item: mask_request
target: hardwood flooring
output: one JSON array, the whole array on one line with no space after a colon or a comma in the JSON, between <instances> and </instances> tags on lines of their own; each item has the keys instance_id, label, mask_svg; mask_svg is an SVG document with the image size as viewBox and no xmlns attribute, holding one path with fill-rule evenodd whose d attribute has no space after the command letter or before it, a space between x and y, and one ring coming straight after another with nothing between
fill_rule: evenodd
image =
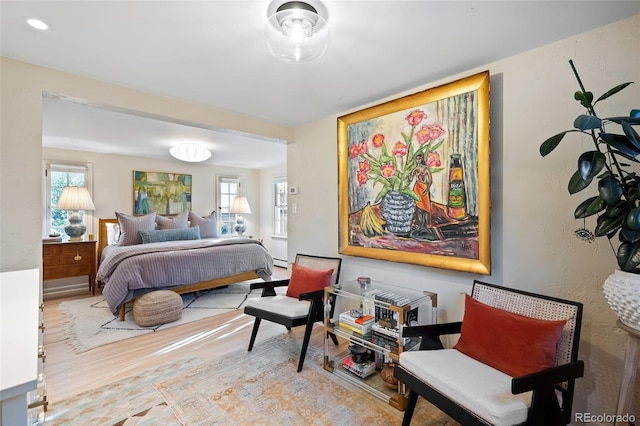
<instances>
[{"instance_id":1,"label":"hardwood flooring","mask_svg":"<svg viewBox=\"0 0 640 426\"><path fill-rule=\"evenodd\" d=\"M44 342L46 357L44 366L46 387L49 403L54 406L56 402L74 395L163 364L188 356L197 355L205 361L216 359L238 350L247 348L253 323L253 317L245 315L241 311L229 313L163 330L99 347L77 355L68 343L64 341L63 318L57 306L63 301L90 296L86 295L44 301L44 316L45 325ZM287 332L285 328L267 321L262 321L255 345L267 338L280 333ZM316 324L312 336L311 345L322 348L323 342L323 330L321 324ZM288 271L283 268L275 268L274 279L282 279L288 277ZM302 338L304 327L297 327L290 332L294 336Z\"/></svg>"}]
</instances>

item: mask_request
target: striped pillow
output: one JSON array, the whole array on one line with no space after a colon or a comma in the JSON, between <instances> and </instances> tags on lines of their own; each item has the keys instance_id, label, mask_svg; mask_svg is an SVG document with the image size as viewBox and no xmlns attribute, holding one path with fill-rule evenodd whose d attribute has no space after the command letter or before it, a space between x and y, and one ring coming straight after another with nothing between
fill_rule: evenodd
<instances>
[{"instance_id":1,"label":"striped pillow","mask_svg":"<svg viewBox=\"0 0 640 426\"><path fill-rule=\"evenodd\" d=\"M190 227L200 226L200 238L217 238L218 234L216 217L216 213L214 210L210 215L206 217L202 217L197 214L190 212Z\"/></svg>"},{"instance_id":2,"label":"striped pillow","mask_svg":"<svg viewBox=\"0 0 640 426\"><path fill-rule=\"evenodd\" d=\"M156 216L156 222L158 230L174 229L181 229L188 228L188 224L189 212L187 211L177 215L173 217Z\"/></svg>"},{"instance_id":3,"label":"striped pillow","mask_svg":"<svg viewBox=\"0 0 640 426\"><path fill-rule=\"evenodd\" d=\"M199 227L197 225L196 227L175 229L170 229L147 231L141 231L139 232L142 239L142 243L145 244L157 242L175 241L186 240L195 240L200 239Z\"/></svg>"},{"instance_id":4,"label":"striped pillow","mask_svg":"<svg viewBox=\"0 0 640 426\"><path fill-rule=\"evenodd\" d=\"M155 229L156 212L153 212L143 216L130 216L122 213L116 212L116 218L117 218L120 230L120 234L117 245L120 246L125 246L138 244L142 244L142 239L139 233L141 231L150 231Z\"/></svg>"}]
</instances>

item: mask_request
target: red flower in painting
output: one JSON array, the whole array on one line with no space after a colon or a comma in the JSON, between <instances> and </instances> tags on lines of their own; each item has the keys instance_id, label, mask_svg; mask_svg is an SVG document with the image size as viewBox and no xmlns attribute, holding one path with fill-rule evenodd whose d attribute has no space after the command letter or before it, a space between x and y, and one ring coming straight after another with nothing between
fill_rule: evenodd
<instances>
[{"instance_id":1,"label":"red flower in painting","mask_svg":"<svg viewBox=\"0 0 640 426\"><path fill-rule=\"evenodd\" d=\"M358 171L356 175L357 180L359 185L361 185L361 186L367 183L368 179L368 177L367 172Z\"/></svg>"},{"instance_id":2,"label":"red flower in painting","mask_svg":"<svg viewBox=\"0 0 640 426\"><path fill-rule=\"evenodd\" d=\"M437 167L441 167L440 153L436 152L429 152L428 154L426 163L429 168Z\"/></svg>"},{"instance_id":3,"label":"red flower in painting","mask_svg":"<svg viewBox=\"0 0 640 426\"><path fill-rule=\"evenodd\" d=\"M380 148L384 143L384 141L385 139L383 134L377 133L379 134L375 134L372 138L372 143L375 148Z\"/></svg>"},{"instance_id":4,"label":"red flower in painting","mask_svg":"<svg viewBox=\"0 0 640 426\"><path fill-rule=\"evenodd\" d=\"M366 140L365 140L351 146L350 151L350 158L353 159L357 158L360 155L364 155L367 151L367 144Z\"/></svg>"},{"instance_id":5,"label":"red flower in painting","mask_svg":"<svg viewBox=\"0 0 640 426\"><path fill-rule=\"evenodd\" d=\"M371 169L369 162L367 159L365 159L359 162L359 171L366 173Z\"/></svg>"},{"instance_id":6,"label":"red flower in painting","mask_svg":"<svg viewBox=\"0 0 640 426\"><path fill-rule=\"evenodd\" d=\"M423 119L427 118L427 115L422 110L416 109L410 113L405 117L407 121L411 127L416 126L421 123Z\"/></svg>"},{"instance_id":7,"label":"red flower in painting","mask_svg":"<svg viewBox=\"0 0 640 426\"><path fill-rule=\"evenodd\" d=\"M395 145L393 150L393 154L397 157L402 157L407 155L408 149L408 145L400 141L397 141Z\"/></svg>"},{"instance_id":8,"label":"red flower in painting","mask_svg":"<svg viewBox=\"0 0 640 426\"><path fill-rule=\"evenodd\" d=\"M381 166L381 173L384 178L388 178L392 177L395 173L396 172L396 168L391 164L385 164Z\"/></svg>"}]
</instances>

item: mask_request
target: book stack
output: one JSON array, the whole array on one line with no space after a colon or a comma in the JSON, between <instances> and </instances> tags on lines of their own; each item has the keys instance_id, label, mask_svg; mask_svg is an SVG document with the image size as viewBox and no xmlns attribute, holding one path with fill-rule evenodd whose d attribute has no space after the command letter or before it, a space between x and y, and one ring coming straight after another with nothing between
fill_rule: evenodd
<instances>
[{"instance_id":1,"label":"book stack","mask_svg":"<svg viewBox=\"0 0 640 426\"><path fill-rule=\"evenodd\" d=\"M410 300L406 297L395 294L388 292L380 292L375 294L374 295L374 299L383 302L387 304L396 306L400 307L405 305L410 304ZM398 321L397 313L385 307L380 306L376 306L375 311L375 318L376 322L383 318L387 321L395 321L396 325Z\"/></svg>"},{"instance_id":2,"label":"book stack","mask_svg":"<svg viewBox=\"0 0 640 426\"><path fill-rule=\"evenodd\" d=\"M347 330L349 330L361 336L371 333L374 322L374 317L370 315L364 315L359 317L355 317L351 316L350 312L344 312L339 315L339 326Z\"/></svg>"},{"instance_id":3,"label":"book stack","mask_svg":"<svg viewBox=\"0 0 640 426\"><path fill-rule=\"evenodd\" d=\"M348 356L343 359L342 366L347 370L353 373L361 378L365 378L369 376L375 372L375 363L370 360L360 363L353 362L352 357Z\"/></svg>"}]
</instances>

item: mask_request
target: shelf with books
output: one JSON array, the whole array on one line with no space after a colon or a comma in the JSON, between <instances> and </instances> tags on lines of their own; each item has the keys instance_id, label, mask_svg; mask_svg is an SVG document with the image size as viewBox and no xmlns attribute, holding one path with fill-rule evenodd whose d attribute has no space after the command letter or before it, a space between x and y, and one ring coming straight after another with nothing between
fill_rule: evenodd
<instances>
[{"instance_id":1,"label":"shelf with books","mask_svg":"<svg viewBox=\"0 0 640 426\"><path fill-rule=\"evenodd\" d=\"M337 287L329 287L325 290L326 298L333 306L326 308L325 326L326 336L334 335L338 338L346 340L348 345L335 346L325 339L324 369L337 374L389 403L396 408L404 410L407 394L405 385L386 382L381 374L387 364L397 362L402 352L415 349L419 346L419 338L402 338L402 328L407 325L436 323L437 294L431 292L405 288L375 281L362 285L357 281L344 283ZM375 371L366 370L370 375L363 377L357 372L364 369L365 365L358 365L356 370L348 367L354 362L344 347L358 345L366 349L369 363L365 366L371 370L371 362Z\"/></svg>"}]
</instances>

